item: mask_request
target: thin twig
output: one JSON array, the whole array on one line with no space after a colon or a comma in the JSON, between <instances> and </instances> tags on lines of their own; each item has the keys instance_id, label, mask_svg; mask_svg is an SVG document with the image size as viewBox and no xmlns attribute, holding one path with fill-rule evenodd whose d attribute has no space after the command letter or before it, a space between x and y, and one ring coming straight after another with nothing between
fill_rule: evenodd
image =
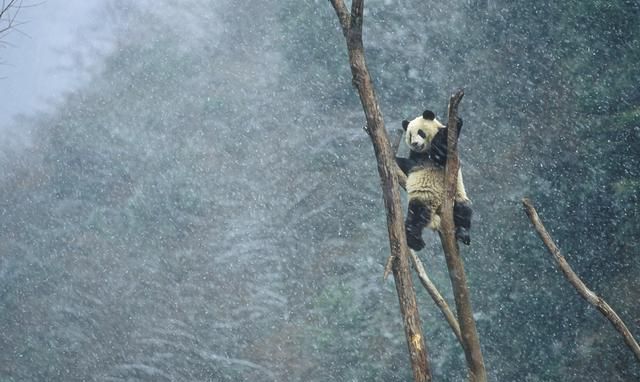
<instances>
[{"instance_id":1,"label":"thin twig","mask_svg":"<svg viewBox=\"0 0 640 382\"><path fill-rule=\"evenodd\" d=\"M525 198L522 201L526 212L539 236L563 273L570 283L584 299L599 310L612 324L623 337L624 341L634 354L637 360L640 362L640 347L638 343L622 320L606 301L589 289L586 285L572 269L562 254L545 228L536 211L532 203L529 199Z\"/></svg>"},{"instance_id":2,"label":"thin twig","mask_svg":"<svg viewBox=\"0 0 640 382\"><path fill-rule=\"evenodd\" d=\"M17 0L10 0L7 4L6 0L3 0L0 9L0 18L2 18L6 12L10 9Z\"/></svg>"},{"instance_id":3,"label":"thin twig","mask_svg":"<svg viewBox=\"0 0 640 382\"><path fill-rule=\"evenodd\" d=\"M7 4L7 2L3 0L1 9L0 10L0 22L5 21L6 23L6 27L0 27L0 35L12 28L14 25L15 19L21 7L22 0L16 5L17 0L10 0ZM13 15L9 14L8 10L15 6L16 10ZM7 17L4 17L6 13ZM8 18L8 20L4 20Z\"/></svg>"}]
</instances>

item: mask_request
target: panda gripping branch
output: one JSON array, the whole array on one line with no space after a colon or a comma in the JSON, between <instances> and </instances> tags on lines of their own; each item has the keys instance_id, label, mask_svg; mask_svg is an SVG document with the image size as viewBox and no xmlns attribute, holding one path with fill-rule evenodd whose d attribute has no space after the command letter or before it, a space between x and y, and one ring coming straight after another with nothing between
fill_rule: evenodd
<instances>
[{"instance_id":1,"label":"panda gripping branch","mask_svg":"<svg viewBox=\"0 0 640 382\"><path fill-rule=\"evenodd\" d=\"M411 151L408 158L395 157L400 169L407 175L406 189L408 194L408 210L405 225L408 245L413 251L418 251L424 248L425 244L422 238L422 232L425 227L434 230L440 230L440 213L446 193L444 182L445 176L445 167L447 156L447 140L448 128L435 118L435 114L427 109L422 115L410 121L404 120L402 124L405 134L405 141ZM457 240L467 245L471 244L469 233L472 213L471 202L467 196L464 186L461 170L459 168L454 201L454 222L456 229L455 235ZM459 119L456 127L459 135L463 121Z\"/></svg>"}]
</instances>

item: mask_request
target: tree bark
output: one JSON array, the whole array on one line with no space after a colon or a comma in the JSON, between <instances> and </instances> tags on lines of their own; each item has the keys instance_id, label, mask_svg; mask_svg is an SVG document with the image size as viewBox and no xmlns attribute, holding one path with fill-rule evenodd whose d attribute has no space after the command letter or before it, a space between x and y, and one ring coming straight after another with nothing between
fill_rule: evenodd
<instances>
[{"instance_id":1,"label":"tree bark","mask_svg":"<svg viewBox=\"0 0 640 382\"><path fill-rule=\"evenodd\" d=\"M561 270L570 283L584 299L599 310L612 324L618 332L622 335L625 342L634 354L637 360L640 362L640 346L622 320L613 309L609 306L607 302L590 290L573 270L565 259L549 234L546 230L535 209L531 201L526 198L522 201L526 212L532 223L536 231Z\"/></svg>"},{"instance_id":2,"label":"tree bark","mask_svg":"<svg viewBox=\"0 0 640 382\"><path fill-rule=\"evenodd\" d=\"M378 166L378 170L382 183L383 197L387 215L387 222L391 253L394 259L392 268L404 326L414 378L416 382L431 381L431 373L427 356L427 350L418 312L416 298L409 267L409 254L405 234L398 179L396 173L397 167L384 126L384 122L365 60L362 36L363 8L363 0L353 0L350 14L342 0L329 0L336 12L346 39L354 85L358 91L367 122L367 129L373 144Z\"/></svg>"},{"instance_id":3,"label":"tree bark","mask_svg":"<svg viewBox=\"0 0 640 382\"><path fill-rule=\"evenodd\" d=\"M462 338L464 352L469 372L469 380L473 382L485 382L487 378L480 344L470 299L470 294L466 278L463 261L459 253L459 248L455 236L455 228L453 214L453 208L457 177L459 166L459 159L457 151L457 129L452 127L457 126L457 108L464 94L461 89L450 97L448 112L447 160L445 168L445 182L446 196L443 202L441 218L440 236L451 281Z\"/></svg>"}]
</instances>

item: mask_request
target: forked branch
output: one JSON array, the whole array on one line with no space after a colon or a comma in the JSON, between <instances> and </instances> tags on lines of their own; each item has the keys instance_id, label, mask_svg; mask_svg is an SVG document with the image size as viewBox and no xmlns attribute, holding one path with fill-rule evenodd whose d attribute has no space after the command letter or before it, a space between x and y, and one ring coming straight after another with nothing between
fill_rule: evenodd
<instances>
[{"instance_id":1,"label":"forked branch","mask_svg":"<svg viewBox=\"0 0 640 382\"><path fill-rule=\"evenodd\" d=\"M414 251L410 250L410 251L415 269L422 284L441 311L461 345L464 346L459 324L454 314L451 310L448 304L435 285L428 276L422 262Z\"/></svg>"},{"instance_id":2,"label":"forked branch","mask_svg":"<svg viewBox=\"0 0 640 382\"><path fill-rule=\"evenodd\" d=\"M528 198L522 200L526 212L539 236L563 273L567 279L583 298L601 312L612 324L623 337L624 341L634 354L637 360L640 362L640 347L638 343L622 320L613 309L609 306L607 302L590 290L573 270L563 256L544 226L537 213L532 203Z\"/></svg>"}]
</instances>

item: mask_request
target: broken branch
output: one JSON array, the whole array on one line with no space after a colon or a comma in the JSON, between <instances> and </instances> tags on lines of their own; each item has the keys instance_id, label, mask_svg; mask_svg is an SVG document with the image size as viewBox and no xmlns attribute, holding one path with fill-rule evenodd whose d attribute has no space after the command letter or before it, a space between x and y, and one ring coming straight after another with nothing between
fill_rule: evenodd
<instances>
[{"instance_id":1,"label":"broken branch","mask_svg":"<svg viewBox=\"0 0 640 382\"><path fill-rule=\"evenodd\" d=\"M586 285L572 269L566 260L561 254L559 249L556 245L540 219L532 203L529 199L525 198L522 201L526 212L532 223L536 231L546 247L569 282L585 300L592 305L606 317L623 337L624 341L634 354L637 360L640 362L640 347L638 343L622 320L606 301L589 289Z\"/></svg>"}]
</instances>

